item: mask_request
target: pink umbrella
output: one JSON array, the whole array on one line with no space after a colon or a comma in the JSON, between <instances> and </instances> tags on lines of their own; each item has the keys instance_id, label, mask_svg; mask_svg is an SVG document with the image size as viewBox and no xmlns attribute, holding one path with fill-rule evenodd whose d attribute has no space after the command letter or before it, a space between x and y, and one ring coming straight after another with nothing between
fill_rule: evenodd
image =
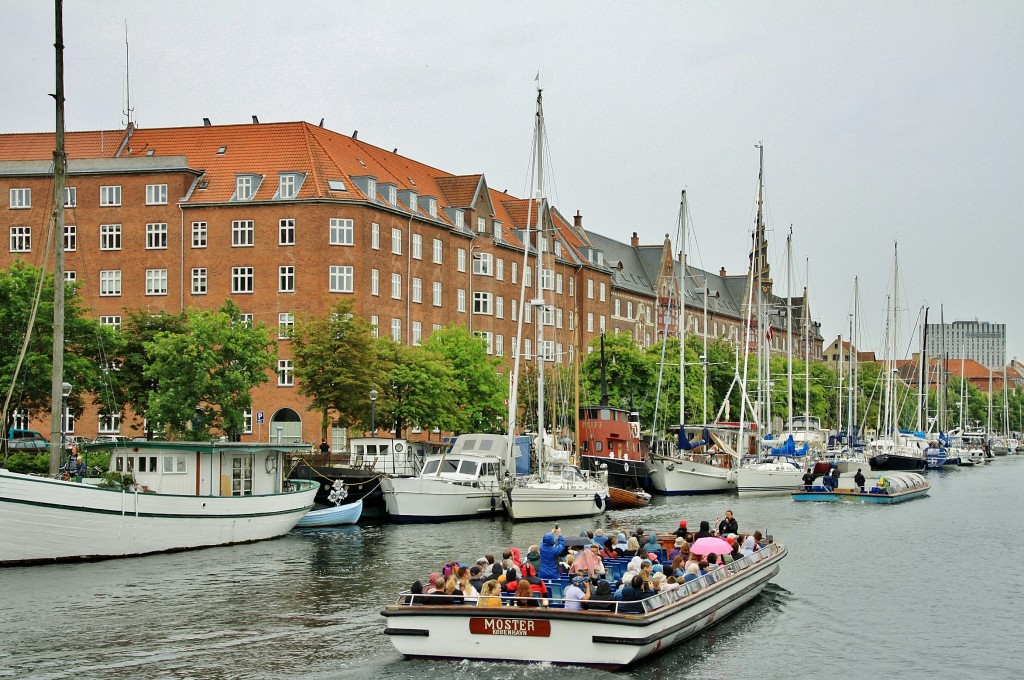
<instances>
[{"instance_id":1,"label":"pink umbrella","mask_svg":"<svg viewBox=\"0 0 1024 680\"><path fill-rule=\"evenodd\" d=\"M732 546L726 540L716 537L704 537L697 540L690 545L690 552L701 555L713 554L727 554L732 552Z\"/></svg>"}]
</instances>

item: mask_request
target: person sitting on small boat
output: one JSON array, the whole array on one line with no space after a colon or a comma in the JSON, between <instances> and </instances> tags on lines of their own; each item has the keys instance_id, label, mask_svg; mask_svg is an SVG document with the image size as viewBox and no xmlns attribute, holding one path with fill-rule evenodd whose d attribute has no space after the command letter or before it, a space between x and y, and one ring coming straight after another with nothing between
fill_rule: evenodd
<instances>
[{"instance_id":1,"label":"person sitting on small boat","mask_svg":"<svg viewBox=\"0 0 1024 680\"><path fill-rule=\"evenodd\" d=\"M502 606L501 591L500 584L495 580L484 582L484 586L481 591L481 595L477 601L477 606L490 607L498 607Z\"/></svg>"},{"instance_id":2,"label":"person sitting on small boat","mask_svg":"<svg viewBox=\"0 0 1024 680\"><path fill-rule=\"evenodd\" d=\"M657 538L656 534L652 532L647 537L647 539L642 548L642 552L647 553L659 553L662 547Z\"/></svg>"},{"instance_id":3,"label":"person sitting on small boat","mask_svg":"<svg viewBox=\"0 0 1024 680\"><path fill-rule=\"evenodd\" d=\"M460 589L457 577L454 575L447 579L444 586L444 592L448 599L444 604L462 605L465 604L465 596L462 590Z\"/></svg>"},{"instance_id":4,"label":"person sitting on small boat","mask_svg":"<svg viewBox=\"0 0 1024 680\"><path fill-rule=\"evenodd\" d=\"M427 585L424 591L424 594L433 594L436 589L436 585L437 581L440 576L439 572L432 572L428 577L427 581ZM445 581L442 577L441 582ZM443 584L442 586L442 592L443 590Z\"/></svg>"},{"instance_id":5,"label":"person sitting on small boat","mask_svg":"<svg viewBox=\"0 0 1024 680\"><path fill-rule=\"evenodd\" d=\"M723 537L729 534L738 534L738 523L733 514L732 510L726 510L724 519L719 522L718 527L718 535Z\"/></svg>"},{"instance_id":6,"label":"person sitting on small boat","mask_svg":"<svg viewBox=\"0 0 1024 680\"><path fill-rule=\"evenodd\" d=\"M702 575L699 563L695 562L689 562L685 568L683 576L684 583L697 579Z\"/></svg>"},{"instance_id":7,"label":"person sitting on small boat","mask_svg":"<svg viewBox=\"0 0 1024 680\"><path fill-rule=\"evenodd\" d=\"M422 595L423 593L423 587L421 581L417 580L412 583L410 590L410 594L406 599L405 604L410 605L420 605L424 604Z\"/></svg>"},{"instance_id":8,"label":"person sitting on small boat","mask_svg":"<svg viewBox=\"0 0 1024 680\"><path fill-rule=\"evenodd\" d=\"M673 560L669 568L666 569L666 573L671 576L680 577L684 575L684 570L686 559L681 555L677 555Z\"/></svg>"},{"instance_id":9,"label":"person sitting on small boat","mask_svg":"<svg viewBox=\"0 0 1024 680\"><path fill-rule=\"evenodd\" d=\"M730 541L733 547L731 554L733 561L738 561L736 560L742 559L743 555L741 549L741 542L738 536L733 536Z\"/></svg>"},{"instance_id":10,"label":"person sitting on small boat","mask_svg":"<svg viewBox=\"0 0 1024 680\"><path fill-rule=\"evenodd\" d=\"M482 592L484 583L485 582L480 566L472 566L469 571L470 575L469 579L469 583L478 593Z\"/></svg>"},{"instance_id":11,"label":"person sitting on small boat","mask_svg":"<svg viewBox=\"0 0 1024 680\"><path fill-rule=\"evenodd\" d=\"M714 553L710 553L707 557L708 566L705 570L705 573L710 573L714 575L716 579L725 575L727 571L723 565L719 563L719 556Z\"/></svg>"},{"instance_id":12,"label":"person sitting on small boat","mask_svg":"<svg viewBox=\"0 0 1024 680\"><path fill-rule=\"evenodd\" d=\"M622 553L621 557L633 557L639 554L640 548L639 541L635 536L631 536L627 541L626 548Z\"/></svg>"},{"instance_id":13,"label":"person sitting on small boat","mask_svg":"<svg viewBox=\"0 0 1024 680\"><path fill-rule=\"evenodd\" d=\"M517 547L513 547L509 549L510 557L520 575L522 575L525 562L522 557L520 549Z\"/></svg>"},{"instance_id":14,"label":"person sitting on small boat","mask_svg":"<svg viewBox=\"0 0 1024 680\"><path fill-rule=\"evenodd\" d=\"M804 474L802 479L804 486L804 491L812 491L814 482L815 476L812 470L809 467Z\"/></svg>"},{"instance_id":15,"label":"person sitting on small boat","mask_svg":"<svg viewBox=\"0 0 1024 680\"><path fill-rule=\"evenodd\" d=\"M678 528L674 532L675 536L685 539L688 539L688 535L687 524L686 520L680 520Z\"/></svg>"},{"instance_id":16,"label":"person sitting on small boat","mask_svg":"<svg viewBox=\"0 0 1024 680\"><path fill-rule=\"evenodd\" d=\"M640 575L643 580L644 587L648 590L652 590L653 564L648 560L643 560L641 563Z\"/></svg>"},{"instance_id":17,"label":"person sitting on small boat","mask_svg":"<svg viewBox=\"0 0 1024 680\"><path fill-rule=\"evenodd\" d=\"M602 579L597 582L597 585L592 587L589 599L582 603L583 608L588 610L605 611L609 611L613 609L615 605L615 597L610 582L606 580Z\"/></svg>"},{"instance_id":18,"label":"person sitting on small boat","mask_svg":"<svg viewBox=\"0 0 1024 680\"><path fill-rule=\"evenodd\" d=\"M538 545L531 545L528 550L526 557L526 562L532 565L535 569L539 570L541 558Z\"/></svg>"},{"instance_id":19,"label":"person sitting on small boat","mask_svg":"<svg viewBox=\"0 0 1024 680\"><path fill-rule=\"evenodd\" d=\"M860 467L854 477L854 484L858 487L860 492L863 493L865 492L865 487L866 479L862 472Z\"/></svg>"},{"instance_id":20,"label":"person sitting on small boat","mask_svg":"<svg viewBox=\"0 0 1024 680\"><path fill-rule=\"evenodd\" d=\"M757 549L757 543L754 536L750 535L745 538L740 551L741 555L745 557L754 553Z\"/></svg>"},{"instance_id":21,"label":"person sitting on small boat","mask_svg":"<svg viewBox=\"0 0 1024 680\"><path fill-rule=\"evenodd\" d=\"M640 601L646 598L650 594L645 588L644 580L642 576L636 575L628 585L624 586L621 593L621 603L619 606L618 611L622 613L643 613L644 609Z\"/></svg>"},{"instance_id":22,"label":"person sitting on small boat","mask_svg":"<svg viewBox=\"0 0 1024 680\"><path fill-rule=\"evenodd\" d=\"M624 533L618 533L614 545L611 547L616 550L619 556L621 557L621 552L625 550L627 543L627 539Z\"/></svg>"},{"instance_id":23,"label":"person sitting on small boat","mask_svg":"<svg viewBox=\"0 0 1024 680\"><path fill-rule=\"evenodd\" d=\"M706 520L702 520L700 523L699 529L697 533L694 537L694 541L695 540L706 537L710 537L714 536L710 529L710 523Z\"/></svg>"},{"instance_id":24,"label":"person sitting on small boat","mask_svg":"<svg viewBox=\"0 0 1024 680\"><path fill-rule=\"evenodd\" d=\"M509 569L498 579L501 584L504 592L514 593L518 585L519 576L514 569Z\"/></svg>"},{"instance_id":25,"label":"person sitting on small boat","mask_svg":"<svg viewBox=\"0 0 1024 680\"><path fill-rule=\"evenodd\" d=\"M560 577L558 565L558 558L566 552L566 545L560 529L556 527L552 532L544 534L540 548L540 565L538 569L538 574L542 579L547 578L551 579ZM557 543L555 538L557 534Z\"/></svg>"},{"instance_id":26,"label":"person sitting on small boat","mask_svg":"<svg viewBox=\"0 0 1024 680\"><path fill-rule=\"evenodd\" d=\"M495 563L491 566L486 578L485 579L485 583L490 580L494 580L499 583L499 588L504 579L500 578L505 574L500 564Z\"/></svg>"},{"instance_id":27,"label":"person sitting on small boat","mask_svg":"<svg viewBox=\"0 0 1024 680\"><path fill-rule=\"evenodd\" d=\"M674 546L667 556L668 561L672 561L681 554L683 547L688 545L685 539L681 537L675 538Z\"/></svg>"},{"instance_id":28,"label":"person sitting on small boat","mask_svg":"<svg viewBox=\"0 0 1024 680\"><path fill-rule=\"evenodd\" d=\"M446 582L443 576L437 576L433 581L432 585L427 589L426 593L429 597L425 598L425 604L448 604L448 599L445 592Z\"/></svg>"},{"instance_id":29,"label":"person sitting on small boat","mask_svg":"<svg viewBox=\"0 0 1024 680\"><path fill-rule=\"evenodd\" d=\"M511 557L509 558L503 559L501 564L503 571L507 573L509 570L514 571L516 575L515 580L518 580L521 575L521 572L519 567Z\"/></svg>"},{"instance_id":30,"label":"person sitting on small boat","mask_svg":"<svg viewBox=\"0 0 1024 680\"><path fill-rule=\"evenodd\" d=\"M467 604L475 604L475 600L479 594L479 590L472 582L470 576L470 568L464 566L459 568L457 575L457 587L467 599Z\"/></svg>"},{"instance_id":31,"label":"person sitting on small boat","mask_svg":"<svg viewBox=\"0 0 1024 680\"><path fill-rule=\"evenodd\" d=\"M756 545L755 550L763 549L766 545L766 543L760 530L754 530L753 537L755 541Z\"/></svg>"},{"instance_id":32,"label":"person sitting on small boat","mask_svg":"<svg viewBox=\"0 0 1024 680\"><path fill-rule=\"evenodd\" d=\"M564 592L564 608L567 610L581 610L583 607L583 602L591 598L591 579L582 575L578 575L573 577L570 584Z\"/></svg>"},{"instance_id":33,"label":"person sitting on small boat","mask_svg":"<svg viewBox=\"0 0 1024 680\"><path fill-rule=\"evenodd\" d=\"M619 557L619 555L616 551L610 539L609 539L600 550L600 556L604 559L614 559Z\"/></svg>"},{"instance_id":34,"label":"person sitting on small boat","mask_svg":"<svg viewBox=\"0 0 1024 680\"><path fill-rule=\"evenodd\" d=\"M524 579L518 582L514 597L511 601L512 606L525 607L540 607L541 603L539 599L535 597L533 591L529 582Z\"/></svg>"},{"instance_id":35,"label":"person sitting on small boat","mask_svg":"<svg viewBox=\"0 0 1024 680\"><path fill-rule=\"evenodd\" d=\"M608 538L604 536L603 528L598 528L593 531L593 541L599 543L603 547L606 543Z\"/></svg>"}]
</instances>

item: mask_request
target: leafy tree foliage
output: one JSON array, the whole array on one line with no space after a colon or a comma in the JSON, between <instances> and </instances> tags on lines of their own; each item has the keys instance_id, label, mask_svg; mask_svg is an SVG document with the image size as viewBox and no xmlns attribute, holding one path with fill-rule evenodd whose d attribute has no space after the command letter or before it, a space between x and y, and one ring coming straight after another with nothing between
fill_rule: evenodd
<instances>
[{"instance_id":1,"label":"leafy tree foliage","mask_svg":"<svg viewBox=\"0 0 1024 680\"><path fill-rule=\"evenodd\" d=\"M408 347L397 343L388 338L379 338L378 343L378 358L385 372L382 394L377 407L378 418L390 416L391 425L400 436L409 425L416 425L424 429L437 427L444 431L465 432L470 423L463 413L459 411L456 396L458 388L455 370L440 354L424 347Z\"/></svg>"},{"instance_id":2,"label":"leafy tree foliage","mask_svg":"<svg viewBox=\"0 0 1024 680\"><path fill-rule=\"evenodd\" d=\"M118 397L116 402L130 407L135 419L131 424L132 429L139 429L142 424L140 420L150 412L150 397L160 391L160 384L156 378L146 374L146 367L151 363L147 345L153 343L159 334L176 335L186 334L188 326L188 316L184 314L155 313L139 310L127 314L121 325L121 342L118 356L119 370L112 373L111 391ZM146 419L146 437L152 436L155 419ZM107 412L120 412L115 407L109 407Z\"/></svg>"},{"instance_id":3,"label":"leafy tree foliage","mask_svg":"<svg viewBox=\"0 0 1024 680\"><path fill-rule=\"evenodd\" d=\"M500 432L505 424L508 390L507 377L499 371L501 360L487 355L487 346L484 339L470 334L465 328L450 325L433 332L423 346L427 351L436 353L453 369L455 378L455 398L456 407L465 421L465 428L460 431L479 432Z\"/></svg>"},{"instance_id":4,"label":"leafy tree foliage","mask_svg":"<svg viewBox=\"0 0 1024 680\"><path fill-rule=\"evenodd\" d=\"M172 434L179 435L191 427L190 437L207 438L214 429L232 435L242 430L245 410L252 406L251 389L268 380L268 372L276 366L275 346L265 325L251 326L243 322L238 308L229 301L218 311L185 311L185 333L166 331L157 333L151 341L144 344L150 362L145 371L145 377L155 382L157 388L149 394L147 417L166 424Z\"/></svg>"}]
</instances>

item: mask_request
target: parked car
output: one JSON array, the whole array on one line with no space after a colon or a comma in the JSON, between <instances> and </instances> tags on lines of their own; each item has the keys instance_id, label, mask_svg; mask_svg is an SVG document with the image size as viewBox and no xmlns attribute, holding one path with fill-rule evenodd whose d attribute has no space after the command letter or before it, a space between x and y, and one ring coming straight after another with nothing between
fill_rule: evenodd
<instances>
[{"instance_id":1,"label":"parked car","mask_svg":"<svg viewBox=\"0 0 1024 680\"><path fill-rule=\"evenodd\" d=\"M65 446L68 450L75 446L79 446L92 442L89 438L82 436L65 436Z\"/></svg>"},{"instance_id":2,"label":"parked car","mask_svg":"<svg viewBox=\"0 0 1024 680\"><path fill-rule=\"evenodd\" d=\"M99 435L91 441L93 443L123 443L131 441L127 436L105 434L103 435Z\"/></svg>"},{"instance_id":3,"label":"parked car","mask_svg":"<svg viewBox=\"0 0 1024 680\"><path fill-rule=\"evenodd\" d=\"M41 451L49 448L49 442L41 433L31 430L16 428L11 428L8 433L8 440L7 444L9 450L30 450Z\"/></svg>"}]
</instances>

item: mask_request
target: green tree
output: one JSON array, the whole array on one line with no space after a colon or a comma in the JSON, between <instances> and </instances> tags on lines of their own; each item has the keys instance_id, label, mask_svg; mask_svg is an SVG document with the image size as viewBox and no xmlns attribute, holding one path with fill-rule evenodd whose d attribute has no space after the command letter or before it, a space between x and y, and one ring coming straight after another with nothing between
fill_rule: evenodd
<instances>
[{"instance_id":1,"label":"green tree","mask_svg":"<svg viewBox=\"0 0 1024 680\"><path fill-rule=\"evenodd\" d=\"M631 404L643 400L648 394L653 395L656 388L656 364L649 355L644 352L627 333L604 335L606 383L610 405L626 409ZM591 351L586 355L580 371L581 391L581 404L599 404L601 400L601 336L590 341Z\"/></svg>"},{"instance_id":2,"label":"green tree","mask_svg":"<svg viewBox=\"0 0 1024 680\"><path fill-rule=\"evenodd\" d=\"M175 314L139 310L128 313L121 326L121 341L118 359L121 369L113 373L112 390L122 404L131 408L136 420L143 418L150 412L150 397L159 391L159 380L145 372L151 360L146 346L154 341L159 334L182 335L187 332L188 317L185 313ZM147 438L152 436L155 419L149 418L145 421ZM133 421L130 426L136 430L143 424ZM111 405L107 408L108 413L120 411Z\"/></svg>"},{"instance_id":3,"label":"green tree","mask_svg":"<svg viewBox=\"0 0 1024 680\"><path fill-rule=\"evenodd\" d=\"M423 347L443 358L453 370L456 378L454 396L456 407L467 421L464 431L477 432L500 432L504 427L506 415L506 400L508 396L508 384L506 375L498 371L502 360L488 356L486 342L482 337L472 335L463 327L451 325L444 328L433 331Z\"/></svg>"},{"instance_id":4,"label":"green tree","mask_svg":"<svg viewBox=\"0 0 1024 680\"><path fill-rule=\"evenodd\" d=\"M185 333L161 332L144 345L151 362L145 370L146 377L156 382L157 389L150 393L147 417L167 424L172 434L179 436L191 426L191 437L204 440L216 429L230 436L242 431L245 410L252 406L251 389L269 379L268 372L276 366L275 346L265 325L251 326L243 322L238 308L229 300L219 311L186 311Z\"/></svg>"},{"instance_id":5,"label":"green tree","mask_svg":"<svg viewBox=\"0 0 1024 680\"><path fill-rule=\"evenodd\" d=\"M370 325L363 319L354 315L351 301L342 301L335 305L325 316L300 319L291 332L291 345L298 393L311 399L311 405L325 414L322 426L326 430L328 413L334 410L339 426L350 427L357 423L368 424L370 420L370 406L369 393L371 389L383 390L385 376L379 361Z\"/></svg>"},{"instance_id":6,"label":"green tree","mask_svg":"<svg viewBox=\"0 0 1024 680\"><path fill-rule=\"evenodd\" d=\"M398 436L402 436L407 426L415 425L425 429L437 427L443 431L465 432L469 426L469 420L457 407L456 394L458 389L455 371L442 356L421 346L409 347L397 343L388 338L378 338L378 355L384 369L385 375L381 398L378 404L378 412L384 417L390 416L390 423Z\"/></svg>"}]
</instances>

